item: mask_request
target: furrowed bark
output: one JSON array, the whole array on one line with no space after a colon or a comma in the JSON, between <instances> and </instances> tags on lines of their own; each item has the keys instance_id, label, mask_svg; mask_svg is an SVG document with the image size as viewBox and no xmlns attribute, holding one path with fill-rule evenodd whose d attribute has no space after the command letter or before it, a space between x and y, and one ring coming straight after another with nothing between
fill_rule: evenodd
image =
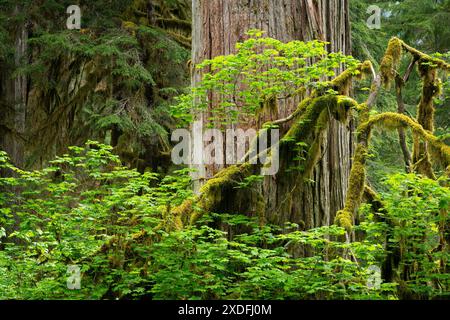
<instances>
[{"instance_id":1,"label":"furrowed bark","mask_svg":"<svg viewBox=\"0 0 450 320\"><path fill-rule=\"evenodd\" d=\"M248 1L240 0L193 0L193 64L195 65L206 59L210 59L216 56L234 53L236 43L245 39L245 31L256 28L266 31L266 35L286 42L292 40L307 40L318 39L330 42L329 51L350 54L351 50L349 12L349 1L345 0L252 0ZM259 187L258 193L262 195L265 220L281 224L288 221L295 222L307 228L333 224L335 212L344 206L353 148L352 124L344 124L333 119L329 123L318 144L319 158L308 183L294 180L291 175L267 177ZM286 118L294 112L300 101L299 96L286 101L279 101L279 110L269 118L263 119L260 123ZM196 178L196 191L224 167L221 166L198 166L199 174ZM246 129L250 127L261 129L256 121L250 121L245 124L239 124L239 128ZM193 86L201 80L200 72L193 72L192 80ZM282 130L286 133L294 120L290 118L282 125ZM197 118L206 123L209 113L199 114Z\"/></svg>"}]
</instances>

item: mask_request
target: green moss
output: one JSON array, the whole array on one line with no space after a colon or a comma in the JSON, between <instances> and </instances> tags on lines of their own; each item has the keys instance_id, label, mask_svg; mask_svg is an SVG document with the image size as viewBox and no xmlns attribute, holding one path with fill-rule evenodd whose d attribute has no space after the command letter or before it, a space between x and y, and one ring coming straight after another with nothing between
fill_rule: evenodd
<instances>
[{"instance_id":1,"label":"green moss","mask_svg":"<svg viewBox=\"0 0 450 320\"><path fill-rule=\"evenodd\" d=\"M181 205L177 207L172 210L172 213L175 218L175 226L178 230L180 229L189 222L190 218L191 215L195 213L192 200L185 200Z\"/></svg>"},{"instance_id":2,"label":"green moss","mask_svg":"<svg viewBox=\"0 0 450 320\"><path fill-rule=\"evenodd\" d=\"M402 46L403 42L398 38L394 37L389 41L388 47L384 56L381 63L380 68L382 78L382 82L385 87L389 87L391 82L395 79L395 74L402 56Z\"/></svg>"},{"instance_id":3,"label":"green moss","mask_svg":"<svg viewBox=\"0 0 450 320\"><path fill-rule=\"evenodd\" d=\"M272 114L277 114L278 112L278 101L276 96L275 95L271 95L271 96L266 97L261 104L261 105L258 111L257 110L257 115Z\"/></svg>"},{"instance_id":4,"label":"green moss","mask_svg":"<svg viewBox=\"0 0 450 320\"><path fill-rule=\"evenodd\" d=\"M410 53L418 62L419 60L419 68L424 68L423 71L425 71L429 68L425 66L428 65L434 68L440 69L446 71L450 70L450 64L447 63L443 60L436 58L434 58L408 45L402 41L400 39L403 49Z\"/></svg>"},{"instance_id":5,"label":"green moss","mask_svg":"<svg viewBox=\"0 0 450 320\"><path fill-rule=\"evenodd\" d=\"M431 57L409 46L399 39L394 37L390 41L385 55L381 63L381 68L382 82L387 88L395 78L402 53L402 49L410 53L418 63L418 69L423 81L423 88L421 100L418 109L418 122L427 130L433 131L434 113L433 102L433 98L438 95L441 89L440 81L437 78L437 68L446 71L450 70L450 65L443 60ZM420 150L416 156L417 157L425 155L426 150Z\"/></svg>"},{"instance_id":6,"label":"green moss","mask_svg":"<svg viewBox=\"0 0 450 320\"><path fill-rule=\"evenodd\" d=\"M367 148L364 144L360 143L357 147L354 158L354 163L351 170L346 200L344 209L338 212L336 216L335 223L344 228L350 229L353 223L353 218L357 211L362 201L366 183L366 172L365 165L368 152Z\"/></svg>"},{"instance_id":7,"label":"green moss","mask_svg":"<svg viewBox=\"0 0 450 320\"><path fill-rule=\"evenodd\" d=\"M439 95L442 87L441 81L437 77L437 70L435 65L420 59L419 62L419 71L421 75L423 84L422 89L422 93L417 113L417 119L424 129L434 133L434 116L435 112L434 103L434 98ZM431 162L429 158L429 149L425 143L415 141L412 158L414 164L414 168L420 173L425 175L431 178L435 178L433 171Z\"/></svg>"},{"instance_id":8,"label":"green moss","mask_svg":"<svg viewBox=\"0 0 450 320\"><path fill-rule=\"evenodd\" d=\"M216 204L222 200L222 190L227 187L233 187L237 186L237 183L242 181L250 172L249 171L251 165L247 163L244 164L231 166L221 171L215 176L206 183L200 190L200 196L199 201L201 209L208 212L213 212Z\"/></svg>"},{"instance_id":9,"label":"green moss","mask_svg":"<svg viewBox=\"0 0 450 320\"><path fill-rule=\"evenodd\" d=\"M280 155L284 159L285 163L289 163L289 158L298 158L296 154L293 154L293 150L298 150L297 143L302 142L310 146L306 156L304 160L298 160L298 163L293 163L287 164L297 168L304 178L310 179L314 169L320 158L321 152L321 146L323 139L323 133L327 128L331 116L336 119L343 122L348 121L350 110L358 105L354 100L346 96L334 95L327 95L309 100L300 107L304 110L280 143Z\"/></svg>"},{"instance_id":10,"label":"green moss","mask_svg":"<svg viewBox=\"0 0 450 320\"><path fill-rule=\"evenodd\" d=\"M193 224L201 218L205 212L215 212L218 207L226 197L228 191L233 189L248 176L252 174L252 165L248 163L244 163L244 164L231 166L222 170L214 177L207 182L200 190L200 194L193 200L187 200L182 204L170 211L174 218L174 224L176 228L181 228L185 225ZM196 204L198 208L194 208L194 203Z\"/></svg>"},{"instance_id":11,"label":"green moss","mask_svg":"<svg viewBox=\"0 0 450 320\"><path fill-rule=\"evenodd\" d=\"M287 133L283 140L288 141L305 141L307 136L314 132L312 129L319 125L320 127L324 127L324 123L318 123L318 120L323 112L325 111L335 115L336 119L342 120L347 118L348 113L351 108L356 108L357 102L349 97L337 95L326 95L308 101L304 104L300 105L304 111L298 118L296 122Z\"/></svg>"},{"instance_id":12,"label":"green moss","mask_svg":"<svg viewBox=\"0 0 450 320\"><path fill-rule=\"evenodd\" d=\"M368 121L370 116L370 109L366 103L361 103L363 104L358 105L357 110L359 115L359 119L360 123L363 123Z\"/></svg>"},{"instance_id":13,"label":"green moss","mask_svg":"<svg viewBox=\"0 0 450 320\"><path fill-rule=\"evenodd\" d=\"M314 168L319 160L320 160L321 152L321 145L323 137L323 134L319 134L316 138L309 150L308 153L307 159L304 171L304 178L309 179L312 177L313 172Z\"/></svg>"},{"instance_id":14,"label":"green moss","mask_svg":"<svg viewBox=\"0 0 450 320\"><path fill-rule=\"evenodd\" d=\"M360 80L366 75L372 74L373 67L371 61L366 61L359 64L354 68L347 69L330 82L332 88L342 95L349 95L349 93L352 81L355 77Z\"/></svg>"},{"instance_id":15,"label":"green moss","mask_svg":"<svg viewBox=\"0 0 450 320\"><path fill-rule=\"evenodd\" d=\"M373 127L382 125L386 128L395 129L402 127L410 128L414 135L430 144L436 151L437 155L445 166L450 165L450 147L436 137L429 131L424 129L421 124L405 115L397 113L387 112L371 117L370 120L361 125L358 130L360 134L368 134Z\"/></svg>"},{"instance_id":16,"label":"green moss","mask_svg":"<svg viewBox=\"0 0 450 320\"><path fill-rule=\"evenodd\" d=\"M352 229L353 225L353 216L349 211L345 210L341 210L337 212L335 220L335 224L346 229L348 231L350 231Z\"/></svg>"}]
</instances>

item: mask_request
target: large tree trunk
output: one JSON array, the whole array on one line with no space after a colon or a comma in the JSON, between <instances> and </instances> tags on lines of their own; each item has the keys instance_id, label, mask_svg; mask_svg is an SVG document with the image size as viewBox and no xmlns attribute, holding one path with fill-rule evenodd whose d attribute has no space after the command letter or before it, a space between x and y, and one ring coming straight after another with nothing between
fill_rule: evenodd
<instances>
[{"instance_id":1,"label":"large tree trunk","mask_svg":"<svg viewBox=\"0 0 450 320\"><path fill-rule=\"evenodd\" d=\"M0 148L7 152L16 166L23 168L25 159L25 136L27 87L27 77L24 75L19 75L13 76L14 69L22 66L27 55L27 49L28 33L25 21L14 30L15 47L14 62L14 68L9 67L6 63L0 63L0 68L2 71L0 77L0 108L3 112L0 115ZM19 6L16 6L14 15L18 14L20 10Z\"/></svg>"},{"instance_id":2,"label":"large tree trunk","mask_svg":"<svg viewBox=\"0 0 450 320\"><path fill-rule=\"evenodd\" d=\"M316 39L328 41L330 51L350 54L349 0L193 0L193 65L197 64L204 60L234 52L236 43L245 39L245 31L256 28L266 31L266 35L283 41L298 40L306 41ZM335 212L343 207L350 169L353 142L351 129L332 119L321 143L321 158L313 173L314 184L291 179L289 173L283 172L266 178L260 190L264 204L265 219L270 222L280 224L289 221L299 224L306 229L314 227L333 224ZM197 178L199 184L210 178L220 170L221 166L209 166L199 165ZM272 116L275 118L283 118L292 113L299 101L292 100L280 105L278 113ZM194 86L201 80L201 74L194 70L192 81ZM202 119L208 119L207 115L198 115Z\"/></svg>"}]
</instances>

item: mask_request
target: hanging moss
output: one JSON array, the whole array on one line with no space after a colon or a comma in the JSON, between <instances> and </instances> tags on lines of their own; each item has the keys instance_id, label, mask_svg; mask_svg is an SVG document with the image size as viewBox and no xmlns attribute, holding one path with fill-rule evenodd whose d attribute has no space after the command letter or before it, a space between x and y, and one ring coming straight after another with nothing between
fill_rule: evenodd
<instances>
[{"instance_id":1,"label":"hanging moss","mask_svg":"<svg viewBox=\"0 0 450 320\"><path fill-rule=\"evenodd\" d=\"M230 193L236 193L236 188L238 184L253 173L253 166L248 163L244 163L244 164L231 166L221 171L213 178L208 181L200 190L200 194L193 200L187 200L180 206L172 210L173 215L177 226L182 227L183 225L194 224L206 212L218 212L222 210L223 203L230 195ZM197 206L197 208L194 207L194 202Z\"/></svg>"},{"instance_id":2,"label":"hanging moss","mask_svg":"<svg viewBox=\"0 0 450 320\"><path fill-rule=\"evenodd\" d=\"M193 205L193 201L191 200L186 200L179 206L174 209L173 209L172 213L174 217L175 221L175 225L178 230L182 228L183 226L188 224L189 220L189 215L186 213L191 213L195 210Z\"/></svg>"},{"instance_id":3,"label":"hanging moss","mask_svg":"<svg viewBox=\"0 0 450 320\"><path fill-rule=\"evenodd\" d=\"M434 103L434 98L440 94L442 85L440 81L437 77L437 70L434 65L424 62L422 58L419 62L419 71L422 77L422 93L417 113L417 119L424 129L434 133L434 116L435 112ZM427 176L432 179L435 178L431 162L429 158L429 151L427 145L418 141L415 139L412 158L413 162L413 166L416 170L418 172Z\"/></svg>"},{"instance_id":4,"label":"hanging moss","mask_svg":"<svg viewBox=\"0 0 450 320\"><path fill-rule=\"evenodd\" d=\"M277 95L271 95L263 99L263 100L257 112L257 116L262 115L267 115L274 114L278 113L278 100L276 96Z\"/></svg>"},{"instance_id":5,"label":"hanging moss","mask_svg":"<svg viewBox=\"0 0 450 320\"><path fill-rule=\"evenodd\" d=\"M186 48L190 49L192 45L192 41L191 37L187 37L177 32L171 31L166 31L167 34L181 45Z\"/></svg>"},{"instance_id":6,"label":"hanging moss","mask_svg":"<svg viewBox=\"0 0 450 320\"><path fill-rule=\"evenodd\" d=\"M366 132L374 126L384 124L382 125L390 128L409 127L412 131L415 134L435 148L440 159L446 165L450 165L450 147L440 140L430 132L426 130L416 121L412 119L405 115L400 114L396 113L389 112L380 114L373 117L367 122L361 125L359 129L360 132Z\"/></svg>"},{"instance_id":7,"label":"hanging moss","mask_svg":"<svg viewBox=\"0 0 450 320\"><path fill-rule=\"evenodd\" d=\"M305 179L310 179L312 176L314 169L314 168L320 159L321 153L321 146L323 137L323 133L321 132L322 133L318 134L312 145L309 150L308 153L307 159L304 170L304 174L303 174Z\"/></svg>"},{"instance_id":8,"label":"hanging moss","mask_svg":"<svg viewBox=\"0 0 450 320\"><path fill-rule=\"evenodd\" d=\"M351 171L349 181L349 185L344 209L340 211L336 214L335 223L340 226L343 227L349 231L352 227L354 217L362 201L364 193L366 181L366 172L365 165L368 152L367 148L364 143L359 143L355 152L354 161Z\"/></svg>"},{"instance_id":9,"label":"hanging moss","mask_svg":"<svg viewBox=\"0 0 450 320\"><path fill-rule=\"evenodd\" d=\"M419 64L419 68L420 67L424 68L427 63L428 64L434 68L440 69L446 71L450 70L450 64L447 63L443 60L436 58L434 58L408 45L402 41L400 39L403 49L410 53L417 61L423 62ZM424 66L423 63L426 63Z\"/></svg>"},{"instance_id":10,"label":"hanging moss","mask_svg":"<svg viewBox=\"0 0 450 320\"><path fill-rule=\"evenodd\" d=\"M354 158L354 163L352 167L349 182L349 186L344 209L338 212L335 219L336 224L345 228L348 230L352 228L354 216L360 205L364 195L366 175L365 165L368 152L367 146L370 141L370 134L374 126L382 126L388 129L395 130L399 128L409 127L415 135L430 144L436 151L437 156L446 168L448 174L450 174L450 147L441 141L430 132L424 129L419 123L405 115L397 113L387 112L372 117L368 120L360 125L358 129L358 133L360 141L356 150ZM428 168L420 168L428 176L434 177L433 172L427 172ZM419 162L419 165L424 165L423 162ZM426 161L429 159L425 159L421 161Z\"/></svg>"},{"instance_id":11,"label":"hanging moss","mask_svg":"<svg viewBox=\"0 0 450 320\"><path fill-rule=\"evenodd\" d=\"M388 47L384 56L381 63L380 68L382 78L382 82L384 86L388 88L390 84L395 78L396 71L400 62L402 54L402 41L394 36L389 42Z\"/></svg>"},{"instance_id":12,"label":"hanging moss","mask_svg":"<svg viewBox=\"0 0 450 320\"><path fill-rule=\"evenodd\" d=\"M394 37L390 40L387 49L380 66L382 79L382 83L387 87L389 87L390 83L395 80L396 75L402 55L402 51L404 50L410 53L418 63L419 71L422 77L428 74L429 71L433 69L450 70L450 65L438 58L434 58L411 47L398 38Z\"/></svg>"},{"instance_id":13,"label":"hanging moss","mask_svg":"<svg viewBox=\"0 0 450 320\"><path fill-rule=\"evenodd\" d=\"M350 212L346 210L339 210L336 214L335 220L335 224L346 229L348 231L350 231L352 229L353 225L353 214Z\"/></svg>"},{"instance_id":14,"label":"hanging moss","mask_svg":"<svg viewBox=\"0 0 450 320\"><path fill-rule=\"evenodd\" d=\"M181 29L185 30L188 32L192 31L191 30L191 21L179 19L177 18L157 18L156 21L160 27L164 28L165 29L170 28Z\"/></svg>"},{"instance_id":15,"label":"hanging moss","mask_svg":"<svg viewBox=\"0 0 450 320\"><path fill-rule=\"evenodd\" d=\"M440 59L435 58L423 53L416 49L411 47L398 38L394 37L390 41L384 57L381 63L381 70L382 82L387 88L393 80L394 81L402 54L402 50L409 52L418 63L418 69L423 81L423 87L421 101L418 108L418 119L420 124L427 130L433 131L434 114L433 101L434 97L439 94L441 87L440 81L437 77L437 70L440 69L446 71L450 70L450 65ZM423 157L426 150L422 150L417 154L422 154Z\"/></svg>"},{"instance_id":16,"label":"hanging moss","mask_svg":"<svg viewBox=\"0 0 450 320\"><path fill-rule=\"evenodd\" d=\"M341 95L349 95L351 86L353 79L361 80L367 75L371 75L373 72L373 64L369 61L365 61L359 64L355 68L350 68L344 71L335 78L328 83L331 84L325 88L331 88L338 92Z\"/></svg>"},{"instance_id":17,"label":"hanging moss","mask_svg":"<svg viewBox=\"0 0 450 320\"><path fill-rule=\"evenodd\" d=\"M198 196L194 200L186 202L171 211L176 226L196 223L205 212L227 212L231 211L242 212L242 207L253 208L254 213L259 214L261 223L264 221L265 205L264 200L259 193L248 190L244 193L238 192L236 188L245 178L258 173L262 165L254 165L247 163L231 166L221 171L201 188ZM302 113L295 120L294 124L280 143L280 160L292 161L294 145L298 142L310 141L312 144L307 157L310 161L306 164L307 169L303 173L303 177L311 172L320 157L320 137L328 125L329 115L341 121L347 121L350 110L358 105L356 101L346 96L328 95L312 99L307 99L298 106ZM193 207L195 202L197 208Z\"/></svg>"},{"instance_id":18,"label":"hanging moss","mask_svg":"<svg viewBox=\"0 0 450 320\"><path fill-rule=\"evenodd\" d=\"M285 141L305 141L308 134L310 134L316 125L324 125L317 122L321 114L325 110L330 112L337 117L336 118L341 120L345 119L351 109L356 107L358 105L356 101L346 96L330 95L325 95L309 101L306 105L302 105L303 112L296 122L291 128L283 139Z\"/></svg>"}]
</instances>

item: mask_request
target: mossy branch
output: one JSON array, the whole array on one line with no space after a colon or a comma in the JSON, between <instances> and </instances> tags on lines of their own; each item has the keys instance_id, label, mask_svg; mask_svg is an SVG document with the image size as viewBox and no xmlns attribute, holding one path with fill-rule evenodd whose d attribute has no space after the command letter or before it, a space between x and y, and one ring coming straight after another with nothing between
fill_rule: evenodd
<instances>
[{"instance_id":1,"label":"mossy branch","mask_svg":"<svg viewBox=\"0 0 450 320\"><path fill-rule=\"evenodd\" d=\"M303 110L302 114L298 116L295 122L280 142L278 146L280 148L279 157L292 157L292 159L284 159L284 161L293 162L294 154L294 147L297 142L308 142L311 144L310 153L314 151L314 155L310 154L304 166L305 168L300 177L306 177L315 165L318 159L317 155L320 154L320 148L315 147L316 138L326 129L330 116L341 121L348 119L349 111L358 105L356 101L346 96L334 95L327 95L304 101L301 106ZM240 208L234 207L233 197L237 197L237 188L240 182L252 175L257 174L264 164L250 164L250 161L245 163L232 166L222 170L215 177L211 179L200 189L200 193L195 199L187 201L180 206L171 211L174 223L170 225L177 228L196 223L201 216L206 212L225 212L231 208L238 212Z\"/></svg>"},{"instance_id":2,"label":"mossy branch","mask_svg":"<svg viewBox=\"0 0 450 320\"><path fill-rule=\"evenodd\" d=\"M427 146L431 145L436 156L446 167L446 172L450 177L450 147L433 135L434 123L434 115L433 98L440 92L440 81L437 77L437 69L448 71L450 67L445 61L429 56L409 46L399 39L394 37L390 41L388 47L380 65L381 75L375 78L370 95L366 103L360 105L360 119L362 123L358 128L358 144L350 176L349 188L344 209L338 212L335 219L335 223L349 230L353 227L354 216L360 205L363 198L366 172L365 165L367 158L371 132L374 127L383 125L383 128L398 130L402 144L402 148L407 166L411 157L407 148L403 130L408 127L414 135L414 150L413 155L414 165L412 169L431 178L435 178L428 151ZM402 113L404 109L401 93L401 88L408 79L416 62L423 82L422 96L418 109L418 120L416 121ZM397 99L399 106L399 113L384 113L373 117L369 116L370 109L376 98L380 84L388 88L393 80L396 80ZM398 69L403 51L409 52L413 57L403 78L398 75Z\"/></svg>"},{"instance_id":3,"label":"mossy branch","mask_svg":"<svg viewBox=\"0 0 450 320\"><path fill-rule=\"evenodd\" d=\"M446 168L448 176L450 174L450 147L440 140L429 131L425 130L418 122L402 114L390 112L386 112L372 117L367 121L359 126L358 133L360 142L355 153L354 162L352 167L346 201L344 209L338 212L335 219L335 223L347 229L352 229L354 217L360 205L364 194L364 190L366 173L365 166L368 154L368 146L370 142L370 135L374 127L378 126L389 129L394 130L401 128L409 128L415 135L428 143L438 152L435 152Z\"/></svg>"},{"instance_id":4,"label":"mossy branch","mask_svg":"<svg viewBox=\"0 0 450 320\"><path fill-rule=\"evenodd\" d=\"M409 128L416 135L429 144L434 148L445 166L450 166L450 147L440 140L429 131L424 129L421 124L407 116L391 112L387 112L372 117L367 122L362 124L359 128L359 134L369 134L373 127L383 125L383 128L396 129L403 127Z\"/></svg>"},{"instance_id":5,"label":"mossy branch","mask_svg":"<svg viewBox=\"0 0 450 320\"><path fill-rule=\"evenodd\" d=\"M389 42L387 49L380 66L383 84L387 87L394 81L402 56L403 51L409 52L413 57L415 61L418 61L421 74L429 69L440 69L444 71L450 71L450 65L443 60L436 58L430 56L408 45L404 41L394 36Z\"/></svg>"}]
</instances>

